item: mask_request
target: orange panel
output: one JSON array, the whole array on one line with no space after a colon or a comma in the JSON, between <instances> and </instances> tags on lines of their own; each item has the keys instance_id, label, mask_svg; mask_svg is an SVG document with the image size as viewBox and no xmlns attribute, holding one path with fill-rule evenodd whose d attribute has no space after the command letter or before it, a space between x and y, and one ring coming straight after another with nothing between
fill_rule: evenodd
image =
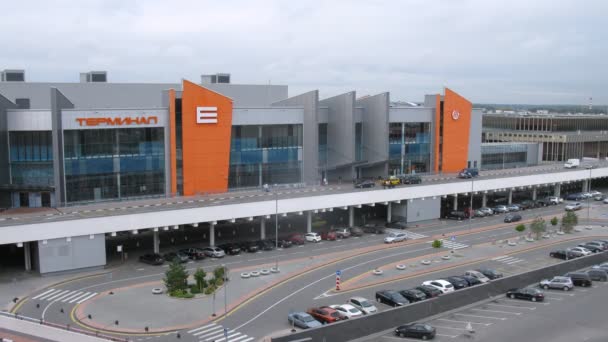
<instances>
[{"instance_id":1,"label":"orange panel","mask_svg":"<svg viewBox=\"0 0 608 342\"><path fill-rule=\"evenodd\" d=\"M169 113L170 135L170 166L171 192L171 196L175 196L177 193L177 169L176 156L177 152L176 137L176 113L175 100L176 94L174 89L170 89L168 93L169 97Z\"/></svg>"},{"instance_id":2,"label":"orange panel","mask_svg":"<svg viewBox=\"0 0 608 342\"><path fill-rule=\"evenodd\" d=\"M441 96L436 94L435 109L436 107L435 118L435 125L434 130L435 130L434 134L435 138L434 145L434 172L437 173L439 172L439 148L440 138L439 140L440 134L440 122L441 118L440 114L441 110Z\"/></svg>"},{"instance_id":3,"label":"orange panel","mask_svg":"<svg viewBox=\"0 0 608 342\"><path fill-rule=\"evenodd\" d=\"M233 104L231 99L194 83L183 80L182 109L182 144L183 166L183 190L185 196L203 193L226 192L228 188L228 181ZM203 123L197 123L197 107L206 107L205 114L198 121ZM207 123L214 120L208 117L217 112L217 123ZM208 109L216 106L216 110Z\"/></svg>"},{"instance_id":4,"label":"orange panel","mask_svg":"<svg viewBox=\"0 0 608 342\"><path fill-rule=\"evenodd\" d=\"M455 172L467 167L469 137L472 109L472 103L452 90L446 88L444 99L443 139L442 172Z\"/></svg>"}]
</instances>

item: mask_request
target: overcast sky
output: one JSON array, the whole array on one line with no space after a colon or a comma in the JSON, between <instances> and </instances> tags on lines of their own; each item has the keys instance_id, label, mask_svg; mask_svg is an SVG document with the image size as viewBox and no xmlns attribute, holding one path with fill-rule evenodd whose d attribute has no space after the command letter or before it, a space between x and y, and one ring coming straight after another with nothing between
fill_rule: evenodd
<instances>
[{"instance_id":1,"label":"overcast sky","mask_svg":"<svg viewBox=\"0 0 608 342\"><path fill-rule=\"evenodd\" d=\"M79 71L108 70L110 82L178 82L182 77L199 83L201 73L230 72L234 83L268 83L289 85L291 95L319 88L322 98L353 90L360 96L390 91L392 100L421 101L424 94L441 92L444 85L451 88L477 103L547 103L586 104L592 96L594 103L608 104L608 0L415 0L311 1L301 0L267 1L258 0L172 1L97 0L51 1L4 0L0 22L0 68L24 68L28 81L77 81Z\"/></svg>"}]
</instances>

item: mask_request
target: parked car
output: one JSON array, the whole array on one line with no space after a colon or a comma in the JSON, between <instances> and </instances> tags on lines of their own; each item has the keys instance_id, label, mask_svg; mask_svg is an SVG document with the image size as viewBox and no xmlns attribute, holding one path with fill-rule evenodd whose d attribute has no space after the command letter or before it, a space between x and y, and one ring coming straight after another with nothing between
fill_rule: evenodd
<instances>
[{"instance_id":1,"label":"parked car","mask_svg":"<svg viewBox=\"0 0 608 342\"><path fill-rule=\"evenodd\" d=\"M506 296L512 299L521 299L530 300L534 302L539 301L544 301L545 297L543 292L538 289L530 288L522 288L518 289L511 289L507 291Z\"/></svg>"},{"instance_id":2,"label":"parked car","mask_svg":"<svg viewBox=\"0 0 608 342\"><path fill-rule=\"evenodd\" d=\"M445 280L451 283L456 290L468 287L469 285L467 281L463 278L458 276L448 276L450 277L446 277Z\"/></svg>"},{"instance_id":3,"label":"parked car","mask_svg":"<svg viewBox=\"0 0 608 342\"><path fill-rule=\"evenodd\" d=\"M486 283L490 281L490 279L480 272L475 270L469 270L464 273L464 274L468 276L471 276L476 278L483 283Z\"/></svg>"},{"instance_id":4,"label":"parked car","mask_svg":"<svg viewBox=\"0 0 608 342\"><path fill-rule=\"evenodd\" d=\"M583 247L578 247L579 246L575 247L569 248L567 250L578 256L586 256L591 254L593 253L589 250Z\"/></svg>"},{"instance_id":5,"label":"parked car","mask_svg":"<svg viewBox=\"0 0 608 342\"><path fill-rule=\"evenodd\" d=\"M604 246L603 245L599 246L594 244L586 243L582 243L576 246L581 247L582 247L592 252L593 253L603 252L605 250L600 246Z\"/></svg>"},{"instance_id":6,"label":"parked car","mask_svg":"<svg viewBox=\"0 0 608 342\"><path fill-rule=\"evenodd\" d=\"M434 287L425 285L421 285L413 288L422 292L426 295L427 298L433 298L438 296L442 294L442 291Z\"/></svg>"},{"instance_id":7,"label":"parked car","mask_svg":"<svg viewBox=\"0 0 608 342\"><path fill-rule=\"evenodd\" d=\"M147 264L154 265L161 265L165 262L164 261L161 255L154 253L150 253L152 254L145 254L139 257L139 261Z\"/></svg>"},{"instance_id":8,"label":"parked car","mask_svg":"<svg viewBox=\"0 0 608 342\"><path fill-rule=\"evenodd\" d=\"M323 324L332 323L342 320L342 317L338 311L329 307L321 307L317 308L311 308L305 311L315 319L319 321Z\"/></svg>"},{"instance_id":9,"label":"parked car","mask_svg":"<svg viewBox=\"0 0 608 342\"><path fill-rule=\"evenodd\" d=\"M384 234L386 228L380 225L377 225L373 223L368 223L363 226L363 229L365 233L374 234Z\"/></svg>"},{"instance_id":10,"label":"parked car","mask_svg":"<svg viewBox=\"0 0 608 342\"><path fill-rule=\"evenodd\" d=\"M608 272L608 262L606 262L599 265L596 265L592 266L592 269L600 269L604 270Z\"/></svg>"},{"instance_id":11,"label":"parked car","mask_svg":"<svg viewBox=\"0 0 608 342\"><path fill-rule=\"evenodd\" d=\"M409 304L409 301L404 297L397 291L393 290L381 290L376 292L375 297L376 301L383 304L389 305L394 307Z\"/></svg>"},{"instance_id":12,"label":"parked car","mask_svg":"<svg viewBox=\"0 0 608 342\"><path fill-rule=\"evenodd\" d=\"M587 287L591 287L592 285L592 280L588 274L584 272L570 272L564 275L564 276L570 278L575 286Z\"/></svg>"},{"instance_id":13,"label":"parked car","mask_svg":"<svg viewBox=\"0 0 608 342\"><path fill-rule=\"evenodd\" d=\"M482 207L478 209L482 211L486 214L486 216L494 215L492 214L494 214L494 210L492 208L486 207Z\"/></svg>"},{"instance_id":14,"label":"parked car","mask_svg":"<svg viewBox=\"0 0 608 342\"><path fill-rule=\"evenodd\" d=\"M401 325L395 329L395 335L400 337L411 338L416 338L420 339L427 340L433 339L436 335L436 329L428 324L416 323Z\"/></svg>"},{"instance_id":15,"label":"parked car","mask_svg":"<svg viewBox=\"0 0 608 342\"><path fill-rule=\"evenodd\" d=\"M257 243L253 241L244 241L246 242L242 242L240 245L241 250L244 251L251 253L255 253L259 251L259 247Z\"/></svg>"},{"instance_id":16,"label":"parked car","mask_svg":"<svg viewBox=\"0 0 608 342\"><path fill-rule=\"evenodd\" d=\"M574 288L574 285L572 281L569 277L557 276L550 279L545 279L540 281L539 285L546 290L549 289L561 289L565 291L568 291Z\"/></svg>"},{"instance_id":17,"label":"parked car","mask_svg":"<svg viewBox=\"0 0 608 342\"><path fill-rule=\"evenodd\" d=\"M359 237L363 235L364 233L363 229L359 227L354 226L349 228L350 234L351 236L355 237Z\"/></svg>"},{"instance_id":18,"label":"parked car","mask_svg":"<svg viewBox=\"0 0 608 342\"><path fill-rule=\"evenodd\" d=\"M362 311L365 314L372 314L378 312L377 308L366 299L362 297L353 297L349 299L348 304L350 304Z\"/></svg>"},{"instance_id":19,"label":"parked car","mask_svg":"<svg viewBox=\"0 0 608 342\"><path fill-rule=\"evenodd\" d=\"M467 214L463 211L452 211L448 214L447 218L449 219L460 220L458 221L463 220L468 218Z\"/></svg>"},{"instance_id":20,"label":"parked car","mask_svg":"<svg viewBox=\"0 0 608 342\"><path fill-rule=\"evenodd\" d=\"M386 229L387 228L400 229L406 229L407 227L407 223L404 221L396 220L385 224Z\"/></svg>"},{"instance_id":21,"label":"parked car","mask_svg":"<svg viewBox=\"0 0 608 342\"><path fill-rule=\"evenodd\" d=\"M506 205L498 205L494 207L493 210L496 213L505 213L509 212L509 210Z\"/></svg>"},{"instance_id":22,"label":"parked car","mask_svg":"<svg viewBox=\"0 0 608 342\"><path fill-rule=\"evenodd\" d=\"M384 238L384 242L387 243L391 243L402 242L408 239L406 233L390 233L389 235Z\"/></svg>"},{"instance_id":23,"label":"parked car","mask_svg":"<svg viewBox=\"0 0 608 342\"><path fill-rule=\"evenodd\" d=\"M408 175L404 175L400 176L401 183L404 184L420 184L422 181L421 177L417 175L409 174Z\"/></svg>"},{"instance_id":24,"label":"parked car","mask_svg":"<svg viewBox=\"0 0 608 342\"><path fill-rule=\"evenodd\" d=\"M468 275L461 275L463 276L459 276L467 282L469 287L472 286L483 284L478 278Z\"/></svg>"},{"instance_id":25,"label":"parked car","mask_svg":"<svg viewBox=\"0 0 608 342\"><path fill-rule=\"evenodd\" d=\"M504 219L504 222L507 223L516 222L521 220L522 218L522 216L518 214L513 213L511 214L507 214Z\"/></svg>"},{"instance_id":26,"label":"parked car","mask_svg":"<svg viewBox=\"0 0 608 342\"><path fill-rule=\"evenodd\" d=\"M306 233L304 236L307 242L320 242L321 240L321 236L317 233L312 232L310 233Z\"/></svg>"},{"instance_id":27,"label":"parked car","mask_svg":"<svg viewBox=\"0 0 608 342\"><path fill-rule=\"evenodd\" d=\"M574 211L581 210L582 208L582 204L578 202L575 203L567 204L564 209L567 211Z\"/></svg>"},{"instance_id":28,"label":"parked car","mask_svg":"<svg viewBox=\"0 0 608 342\"><path fill-rule=\"evenodd\" d=\"M566 250L554 250L556 251L551 251L549 254L550 257L556 258L564 260L568 260L573 259L579 256L579 255L570 251Z\"/></svg>"},{"instance_id":29,"label":"parked car","mask_svg":"<svg viewBox=\"0 0 608 342\"><path fill-rule=\"evenodd\" d=\"M487 268L479 268L481 269L477 269L477 270L489 279L492 280L498 279L503 277L503 274L500 272L496 270Z\"/></svg>"},{"instance_id":30,"label":"parked car","mask_svg":"<svg viewBox=\"0 0 608 342\"><path fill-rule=\"evenodd\" d=\"M276 245L275 241L263 240L259 240L255 242L257 245L258 246L258 250L265 251L270 251L275 249Z\"/></svg>"},{"instance_id":31,"label":"parked car","mask_svg":"<svg viewBox=\"0 0 608 342\"><path fill-rule=\"evenodd\" d=\"M602 194L598 194L600 195L594 195L593 199L596 201L603 201L606 197Z\"/></svg>"},{"instance_id":32,"label":"parked car","mask_svg":"<svg viewBox=\"0 0 608 342\"><path fill-rule=\"evenodd\" d=\"M590 194L593 196L603 195L602 194L602 193L596 190L592 190L591 192L590 190Z\"/></svg>"},{"instance_id":33,"label":"parked car","mask_svg":"<svg viewBox=\"0 0 608 342\"><path fill-rule=\"evenodd\" d=\"M601 251L606 250L608 249L608 244L604 243L603 241L597 240L592 240L594 241L589 241L585 243L585 245L592 246L594 246L601 250Z\"/></svg>"},{"instance_id":34,"label":"parked car","mask_svg":"<svg viewBox=\"0 0 608 342\"><path fill-rule=\"evenodd\" d=\"M465 168L461 170L458 175L459 178L468 178L477 177L479 174L479 172L477 168Z\"/></svg>"},{"instance_id":35,"label":"parked car","mask_svg":"<svg viewBox=\"0 0 608 342\"><path fill-rule=\"evenodd\" d=\"M511 205L507 205L507 210L508 208L509 212L516 212L522 210L522 208L517 204L509 204Z\"/></svg>"},{"instance_id":36,"label":"parked car","mask_svg":"<svg viewBox=\"0 0 608 342\"><path fill-rule=\"evenodd\" d=\"M200 260L205 258L205 254L203 250L201 248L193 247L192 248L180 249L179 252L184 253L191 259L194 260Z\"/></svg>"},{"instance_id":37,"label":"parked car","mask_svg":"<svg viewBox=\"0 0 608 342\"><path fill-rule=\"evenodd\" d=\"M579 201L585 199L585 197L580 193L575 193L573 194L569 194L565 196L565 200L570 201Z\"/></svg>"},{"instance_id":38,"label":"parked car","mask_svg":"<svg viewBox=\"0 0 608 342\"><path fill-rule=\"evenodd\" d=\"M162 256L164 260L171 262L178 261L176 262L183 263L188 262L190 258L187 254L180 251L176 251L178 252L173 252L167 253Z\"/></svg>"},{"instance_id":39,"label":"parked car","mask_svg":"<svg viewBox=\"0 0 608 342\"><path fill-rule=\"evenodd\" d=\"M225 256L225 251L218 247L206 247L202 249L207 257L217 258L221 258Z\"/></svg>"},{"instance_id":40,"label":"parked car","mask_svg":"<svg viewBox=\"0 0 608 342\"><path fill-rule=\"evenodd\" d=\"M283 239L279 239L278 242L278 248L289 248L293 245L291 241Z\"/></svg>"},{"instance_id":41,"label":"parked car","mask_svg":"<svg viewBox=\"0 0 608 342\"><path fill-rule=\"evenodd\" d=\"M540 199L538 199L533 201L534 203L534 207L538 208L547 206L547 205L544 200Z\"/></svg>"},{"instance_id":42,"label":"parked car","mask_svg":"<svg viewBox=\"0 0 608 342\"><path fill-rule=\"evenodd\" d=\"M531 200L523 200L518 204L522 209L523 210L536 208L537 205L535 201Z\"/></svg>"},{"instance_id":43,"label":"parked car","mask_svg":"<svg viewBox=\"0 0 608 342\"><path fill-rule=\"evenodd\" d=\"M606 198L602 201L604 204L608 204L608 197Z\"/></svg>"},{"instance_id":44,"label":"parked car","mask_svg":"<svg viewBox=\"0 0 608 342\"><path fill-rule=\"evenodd\" d=\"M544 199L545 204L548 205L556 205L560 203L560 198L556 196L549 196Z\"/></svg>"},{"instance_id":45,"label":"parked car","mask_svg":"<svg viewBox=\"0 0 608 342\"><path fill-rule=\"evenodd\" d=\"M403 290L399 291L400 294L407 299L410 303L416 302L427 299L425 293L415 289L405 289L407 290Z\"/></svg>"},{"instance_id":46,"label":"parked car","mask_svg":"<svg viewBox=\"0 0 608 342\"><path fill-rule=\"evenodd\" d=\"M291 242L292 244L297 245L301 245L305 244L305 240L306 241L303 235L299 234L292 234L288 236L287 240Z\"/></svg>"},{"instance_id":47,"label":"parked car","mask_svg":"<svg viewBox=\"0 0 608 342\"><path fill-rule=\"evenodd\" d=\"M352 305L348 304L342 304L340 305L330 305L330 307L336 310L343 316L347 318L353 318L358 317L363 315L363 312L358 309Z\"/></svg>"},{"instance_id":48,"label":"parked car","mask_svg":"<svg viewBox=\"0 0 608 342\"><path fill-rule=\"evenodd\" d=\"M356 183L355 184L355 188L371 188L375 187L376 183L372 180L362 180Z\"/></svg>"},{"instance_id":49,"label":"parked car","mask_svg":"<svg viewBox=\"0 0 608 342\"><path fill-rule=\"evenodd\" d=\"M337 240L337 235L335 232L331 231L327 232L323 232L320 234L322 239L322 240L333 241Z\"/></svg>"},{"instance_id":50,"label":"parked car","mask_svg":"<svg viewBox=\"0 0 608 342\"><path fill-rule=\"evenodd\" d=\"M608 281L608 272L604 269L599 268L595 269L591 269L586 271L586 272L593 281Z\"/></svg>"},{"instance_id":51,"label":"parked car","mask_svg":"<svg viewBox=\"0 0 608 342\"><path fill-rule=\"evenodd\" d=\"M233 243L228 243L217 246L224 250L226 254L232 255L236 255L240 254L241 250L239 246L237 244Z\"/></svg>"},{"instance_id":52,"label":"parked car","mask_svg":"<svg viewBox=\"0 0 608 342\"><path fill-rule=\"evenodd\" d=\"M442 292L444 294L452 292L454 292L454 286L449 282L445 280L433 280L429 281L424 281L421 285L431 286L436 288Z\"/></svg>"},{"instance_id":53,"label":"parked car","mask_svg":"<svg viewBox=\"0 0 608 342\"><path fill-rule=\"evenodd\" d=\"M400 179L395 176L391 176L388 178L383 180L382 183L383 187L386 188L394 188L395 186L400 184Z\"/></svg>"},{"instance_id":54,"label":"parked car","mask_svg":"<svg viewBox=\"0 0 608 342\"><path fill-rule=\"evenodd\" d=\"M481 209L477 209L473 211L473 216L476 217L484 217L488 215L483 211Z\"/></svg>"},{"instance_id":55,"label":"parked car","mask_svg":"<svg viewBox=\"0 0 608 342\"><path fill-rule=\"evenodd\" d=\"M288 314L288 322L300 328L305 329L313 328L322 326L322 323L321 323L315 319L309 314L305 312L295 312Z\"/></svg>"},{"instance_id":56,"label":"parked car","mask_svg":"<svg viewBox=\"0 0 608 342\"><path fill-rule=\"evenodd\" d=\"M331 229L330 230L335 232L338 239L342 239L350 237L351 234L349 228L337 227L335 227Z\"/></svg>"}]
</instances>

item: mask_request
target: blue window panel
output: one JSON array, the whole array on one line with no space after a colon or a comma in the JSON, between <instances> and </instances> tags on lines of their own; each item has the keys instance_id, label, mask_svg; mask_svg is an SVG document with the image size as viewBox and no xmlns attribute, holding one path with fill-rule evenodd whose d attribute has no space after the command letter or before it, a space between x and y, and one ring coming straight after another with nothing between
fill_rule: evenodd
<instances>
[{"instance_id":1,"label":"blue window panel","mask_svg":"<svg viewBox=\"0 0 608 342\"><path fill-rule=\"evenodd\" d=\"M268 152L268 163L278 163L285 162L289 160L289 153L288 149L269 149Z\"/></svg>"},{"instance_id":2,"label":"blue window panel","mask_svg":"<svg viewBox=\"0 0 608 342\"><path fill-rule=\"evenodd\" d=\"M248 151L242 151L240 155L240 162L243 164L254 164L261 163L262 161L262 151L260 150L252 150Z\"/></svg>"},{"instance_id":3,"label":"blue window panel","mask_svg":"<svg viewBox=\"0 0 608 342\"><path fill-rule=\"evenodd\" d=\"M390 144L389 147L389 155L392 156L399 156L401 153L401 144L399 143L395 143L397 144Z\"/></svg>"}]
</instances>

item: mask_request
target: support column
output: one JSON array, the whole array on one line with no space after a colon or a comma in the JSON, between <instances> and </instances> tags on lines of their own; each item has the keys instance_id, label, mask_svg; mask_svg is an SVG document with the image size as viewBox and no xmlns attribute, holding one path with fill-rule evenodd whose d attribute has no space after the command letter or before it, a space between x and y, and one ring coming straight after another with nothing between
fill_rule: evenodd
<instances>
[{"instance_id":1,"label":"support column","mask_svg":"<svg viewBox=\"0 0 608 342\"><path fill-rule=\"evenodd\" d=\"M352 206L351 206L348 208L349 212L349 227L353 227L354 225L354 209L356 209Z\"/></svg>"},{"instance_id":2,"label":"support column","mask_svg":"<svg viewBox=\"0 0 608 342\"><path fill-rule=\"evenodd\" d=\"M588 179L587 181L586 179L582 181L582 190L583 192L587 192L588 190Z\"/></svg>"},{"instance_id":3,"label":"support column","mask_svg":"<svg viewBox=\"0 0 608 342\"><path fill-rule=\"evenodd\" d=\"M554 187L554 196L559 197L560 197L561 185L562 184L556 184Z\"/></svg>"},{"instance_id":4,"label":"support column","mask_svg":"<svg viewBox=\"0 0 608 342\"><path fill-rule=\"evenodd\" d=\"M23 244L24 252L24 256L25 270L27 271L31 271L32 268L31 257L30 242L24 242Z\"/></svg>"},{"instance_id":5,"label":"support column","mask_svg":"<svg viewBox=\"0 0 608 342\"><path fill-rule=\"evenodd\" d=\"M266 238L266 231L265 233L266 225L266 217L264 216L261 217L260 228L260 238L261 240L265 240Z\"/></svg>"},{"instance_id":6,"label":"support column","mask_svg":"<svg viewBox=\"0 0 608 342\"><path fill-rule=\"evenodd\" d=\"M312 211L307 211L307 224L306 229L307 227L307 233L308 233L312 232Z\"/></svg>"},{"instance_id":7,"label":"support column","mask_svg":"<svg viewBox=\"0 0 608 342\"><path fill-rule=\"evenodd\" d=\"M211 223L210 222L209 235L209 245L212 247L216 246L215 245L215 224Z\"/></svg>"},{"instance_id":8,"label":"support column","mask_svg":"<svg viewBox=\"0 0 608 342\"><path fill-rule=\"evenodd\" d=\"M389 224L392 220L392 202L389 202L387 206L387 221Z\"/></svg>"},{"instance_id":9,"label":"support column","mask_svg":"<svg viewBox=\"0 0 608 342\"><path fill-rule=\"evenodd\" d=\"M508 196L508 204L510 205L512 204L512 200L513 190L511 189L509 189Z\"/></svg>"},{"instance_id":10,"label":"support column","mask_svg":"<svg viewBox=\"0 0 608 342\"><path fill-rule=\"evenodd\" d=\"M160 231L157 230L153 231L153 247L154 253L159 254L159 247L160 243L159 236L159 232Z\"/></svg>"},{"instance_id":11,"label":"support column","mask_svg":"<svg viewBox=\"0 0 608 342\"><path fill-rule=\"evenodd\" d=\"M532 194L532 199L534 202L537 198L537 188L535 187L533 187Z\"/></svg>"},{"instance_id":12,"label":"support column","mask_svg":"<svg viewBox=\"0 0 608 342\"><path fill-rule=\"evenodd\" d=\"M458 209L458 195L456 194L454 195L453 206L453 211L457 211Z\"/></svg>"},{"instance_id":13,"label":"support column","mask_svg":"<svg viewBox=\"0 0 608 342\"><path fill-rule=\"evenodd\" d=\"M486 207L487 205L487 195L488 194L484 193L482 195L482 207Z\"/></svg>"}]
</instances>

